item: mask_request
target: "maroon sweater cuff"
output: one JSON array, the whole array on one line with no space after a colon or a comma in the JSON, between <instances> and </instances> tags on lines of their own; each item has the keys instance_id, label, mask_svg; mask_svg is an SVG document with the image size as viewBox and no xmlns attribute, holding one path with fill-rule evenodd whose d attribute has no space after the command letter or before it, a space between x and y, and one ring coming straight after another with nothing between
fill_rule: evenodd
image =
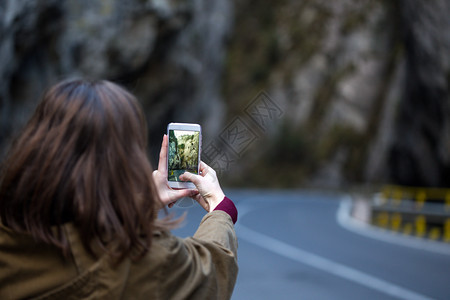
<instances>
[{"instance_id":1,"label":"maroon sweater cuff","mask_svg":"<svg viewBox=\"0 0 450 300\"><path fill-rule=\"evenodd\" d=\"M229 214L234 224L236 223L238 215L238 213L237 209L234 204L229 198L225 196L224 198L218 205L214 210L221 210Z\"/></svg>"}]
</instances>

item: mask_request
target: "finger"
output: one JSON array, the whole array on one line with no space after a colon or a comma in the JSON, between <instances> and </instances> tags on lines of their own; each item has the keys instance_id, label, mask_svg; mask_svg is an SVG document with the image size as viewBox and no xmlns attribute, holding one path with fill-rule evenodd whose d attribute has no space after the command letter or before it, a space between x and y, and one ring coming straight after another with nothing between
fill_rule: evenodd
<instances>
[{"instance_id":1,"label":"finger","mask_svg":"<svg viewBox=\"0 0 450 300\"><path fill-rule=\"evenodd\" d=\"M166 134L164 134L160 152L159 159L158 170L162 172L164 175L167 174L167 154L168 142L168 138Z\"/></svg>"},{"instance_id":2,"label":"finger","mask_svg":"<svg viewBox=\"0 0 450 300\"><path fill-rule=\"evenodd\" d=\"M168 138L166 134L164 134L163 137L160 154L159 159L158 170L159 170L165 174L167 173L167 160Z\"/></svg>"},{"instance_id":3,"label":"finger","mask_svg":"<svg viewBox=\"0 0 450 300\"><path fill-rule=\"evenodd\" d=\"M197 194L191 197L193 199L198 202L202 197L200 193Z\"/></svg>"},{"instance_id":4,"label":"finger","mask_svg":"<svg viewBox=\"0 0 450 300\"><path fill-rule=\"evenodd\" d=\"M206 200L205 202L204 198L199 194L196 196L192 198L197 201L201 207L202 206L208 213L209 211L209 204Z\"/></svg>"},{"instance_id":5,"label":"finger","mask_svg":"<svg viewBox=\"0 0 450 300\"><path fill-rule=\"evenodd\" d=\"M200 168L199 168L202 173L208 169L209 168L210 168L207 164L202 161L200 163Z\"/></svg>"},{"instance_id":6,"label":"finger","mask_svg":"<svg viewBox=\"0 0 450 300\"><path fill-rule=\"evenodd\" d=\"M203 161L200 162L200 167L203 168L210 168L210 166L208 165Z\"/></svg>"},{"instance_id":7,"label":"finger","mask_svg":"<svg viewBox=\"0 0 450 300\"><path fill-rule=\"evenodd\" d=\"M213 169L208 165L202 161L201 161L200 165L200 169L199 167L202 176L204 176L211 170Z\"/></svg>"},{"instance_id":8,"label":"finger","mask_svg":"<svg viewBox=\"0 0 450 300\"><path fill-rule=\"evenodd\" d=\"M187 197L193 197L198 194L198 191L193 189L185 189L181 190L171 190L169 194L168 195L168 202L174 202L182 198Z\"/></svg>"},{"instance_id":9,"label":"finger","mask_svg":"<svg viewBox=\"0 0 450 300\"><path fill-rule=\"evenodd\" d=\"M194 183L196 185L200 184L201 176L197 175L194 174L186 171L186 172L181 175L180 176L179 178L183 181L190 181Z\"/></svg>"},{"instance_id":10,"label":"finger","mask_svg":"<svg viewBox=\"0 0 450 300\"><path fill-rule=\"evenodd\" d=\"M156 170L152 172L153 178L153 179L156 185L160 188L165 188L167 185L167 178L162 173L157 170Z\"/></svg>"},{"instance_id":11,"label":"finger","mask_svg":"<svg viewBox=\"0 0 450 300\"><path fill-rule=\"evenodd\" d=\"M193 197L199 194L198 190L192 189L183 189L185 190L180 190L176 191L176 196L180 198L185 197Z\"/></svg>"}]
</instances>

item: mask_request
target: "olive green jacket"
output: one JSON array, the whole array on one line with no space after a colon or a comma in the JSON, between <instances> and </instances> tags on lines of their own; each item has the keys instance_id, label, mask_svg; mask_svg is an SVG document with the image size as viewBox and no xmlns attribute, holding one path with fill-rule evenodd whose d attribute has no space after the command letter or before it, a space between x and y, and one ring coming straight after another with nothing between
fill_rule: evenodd
<instances>
[{"instance_id":1,"label":"olive green jacket","mask_svg":"<svg viewBox=\"0 0 450 300\"><path fill-rule=\"evenodd\" d=\"M238 272L237 261L237 240L232 220L228 214L222 211L214 211L205 215L194 237L183 239L173 236L169 231L155 231L149 253L141 260L134 262L127 258L119 264L111 264L108 254L95 259L86 252L76 229L70 224L64 225L64 231L70 243L71 259L65 259L60 250L52 246L36 242L30 236L14 232L0 224L0 299L20 299L24 298L47 299L230 299Z\"/></svg>"}]
</instances>

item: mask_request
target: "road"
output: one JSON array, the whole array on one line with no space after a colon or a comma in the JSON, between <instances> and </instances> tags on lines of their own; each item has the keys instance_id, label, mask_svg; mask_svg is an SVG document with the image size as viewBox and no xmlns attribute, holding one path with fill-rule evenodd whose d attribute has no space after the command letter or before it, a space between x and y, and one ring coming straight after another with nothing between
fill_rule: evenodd
<instances>
[{"instance_id":1,"label":"road","mask_svg":"<svg viewBox=\"0 0 450 300\"><path fill-rule=\"evenodd\" d=\"M225 193L236 202L239 212L239 218L236 228L239 240L238 260L240 269L236 286L232 299L427 299L450 299L450 245L382 232L356 225L349 217L344 196L317 192L298 191L231 190ZM178 213L187 211L186 225L182 228L175 230L174 234L181 236L189 236L193 234L204 212L196 205L191 206L189 201L184 201L174 210Z\"/></svg>"}]
</instances>

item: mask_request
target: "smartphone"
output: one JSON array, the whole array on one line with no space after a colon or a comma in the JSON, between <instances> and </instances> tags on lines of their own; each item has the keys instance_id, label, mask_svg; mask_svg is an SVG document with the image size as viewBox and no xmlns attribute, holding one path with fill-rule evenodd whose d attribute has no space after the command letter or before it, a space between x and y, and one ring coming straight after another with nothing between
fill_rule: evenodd
<instances>
[{"instance_id":1,"label":"smartphone","mask_svg":"<svg viewBox=\"0 0 450 300\"><path fill-rule=\"evenodd\" d=\"M202 138L201 131L201 127L199 124L183 123L170 123L167 128L168 142L168 160L167 158L168 166L168 185L173 188L195 188L195 185L191 182L179 180L179 176L185 172L188 171L194 174L198 174L199 170L201 147L201 142Z\"/></svg>"}]
</instances>

